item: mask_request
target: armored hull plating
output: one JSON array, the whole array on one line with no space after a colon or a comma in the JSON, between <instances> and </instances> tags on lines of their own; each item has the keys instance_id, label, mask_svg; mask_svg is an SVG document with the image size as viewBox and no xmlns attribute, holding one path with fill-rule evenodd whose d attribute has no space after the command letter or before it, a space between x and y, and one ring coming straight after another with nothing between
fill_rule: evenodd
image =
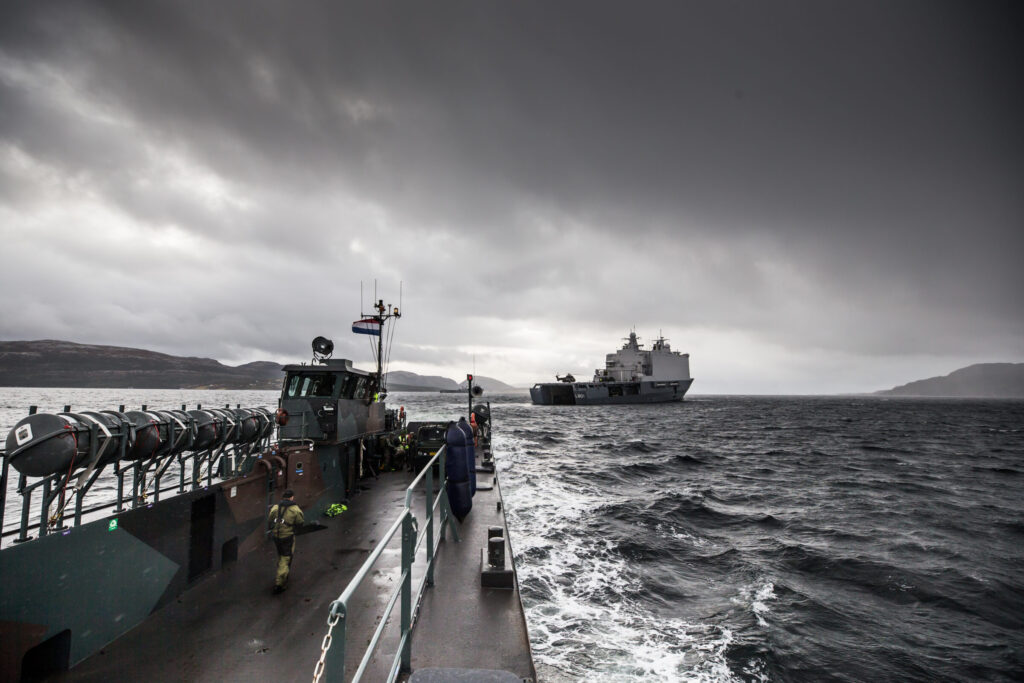
<instances>
[{"instance_id":1,"label":"armored hull plating","mask_svg":"<svg viewBox=\"0 0 1024 683\"><path fill-rule=\"evenodd\" d=\"M625 345L614 353L606 355L606 368L596 370L592 382L575 382L570 374L556 382L536 384L530 391L533 403L539 405L592 405L653 403L681 401L693 381L689 373L689 355L672 351L666 339L659 337L650 350L643 349L634 332L629 334Z\"/></svg>"}]
</instances>

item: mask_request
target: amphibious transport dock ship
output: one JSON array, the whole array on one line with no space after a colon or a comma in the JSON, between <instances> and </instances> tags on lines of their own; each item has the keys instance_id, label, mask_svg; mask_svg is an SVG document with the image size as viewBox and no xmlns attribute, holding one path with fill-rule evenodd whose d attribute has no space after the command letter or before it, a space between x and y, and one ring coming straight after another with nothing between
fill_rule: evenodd
<instances>
[{"instance_id":1,"label":"amphibious transport dock ship","mask_svg":"<svg viewBox=\"0 0 1024 683\"><path fill-rule=\"evenodd\" d=\"M325 680L446 680L488 669L487 680L519 682L536 678L492 456L489 405L468 403L475 430L464 420L448 423L446 441L418 471L393 467L409 449L404 411L385 408L380 374L355 369L350 361L328 359L334 344L318 337L312 364L287 365L278 409L216 408L63 412L54 416L33 411L12 429L3 451L0 496L7 497L7 483L16 477L21 506L20 524L4 526L0 573L0 680ZM267 511L290 488L306 516L286 592L275 596L271 590L276 555L268 533ZM89 493L98 479L117 494L107 502ZM453 482L463 499L448 499ZM387 318L381 304L377 323Z\"/></svg>"},{"instance_id":2,"label":"amphibious transport dock ship","mask_svg":"<svg viewBox=\"0 0 1024 683\"><path fill-rule=\"evenodd\" d=\"M606 368L596 370L592 382L577 382L571 374L557 378L559 382L535 384L530 391L533 403L539 405L585 405L647 403L681 401L692 383L689 371L689 355L671 350L667 340L662 337L657 338L650 350L643 349L635 333L631 332L620 350L606 356Z\"/></svg>"}]
</instances>

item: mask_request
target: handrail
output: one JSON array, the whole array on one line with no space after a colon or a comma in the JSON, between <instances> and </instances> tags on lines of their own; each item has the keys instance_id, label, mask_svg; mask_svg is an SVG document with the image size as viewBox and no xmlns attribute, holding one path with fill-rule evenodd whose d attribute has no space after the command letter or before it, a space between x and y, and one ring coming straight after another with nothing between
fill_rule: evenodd
<instances>
[{"instance_id":1,"label":"handrail","mask_svg":"<svg viewBox=\"0 0 1024 683\"><path fill-rule=\"evenodd\" d=\"M127 502L137 500L140 495L144 497L153 494L155 502L160 500L160 494L175 490L182 494L181 484L171 484L166 486L134 491L130 496L125 496L123 491L119 491L112 500L75 510L74 526L81 526L81 516L116 507L115 513L125 512L120 506ZM40 527L40 522L19 522L17 526L4 527L8 472L8 463L4 449L0 446L0 463L2 463L2 474L0 474L0 539L34 530ZM200 482L204 477L208 484L203 488L211 488L215 478L218 484L230 480L218 475L214 476L209 468L207 474L192 482L193 490L198 489ZM164 469L175 461L173 456L166 460ZM237 456L237 445L232 445L232 456ZM119 489L123 487L123 481L119 480ZM119 473L115 464L114 475Z\"/></svg>"},{"instance_id":2,"label":"handrail","mask_svg":"<svg viewBox=\"0 0 1024 683\"><path fill-rule=\"evenodd\" d=\"M87 514L114 507L126 501L111 500L105 503L98 504L87 508L83 508L82 513ZM20 528L13 527L4 529L0 537L6 537L11 536L20 532ZM172 484L159 489L160 493L178 489L178 484ZM37 528L40 522L36 521L28 525L27 529L30 531ZM147 491L148 494L156 491Z\"/></svg>"},{"instance_id":3,"label":"handrail","mask_svg":"<svg viewBox=\"0 0 1024 683\"><path fill-rule=\"evenodd\" d=\"M440 544L445 538L446 527L450 525L455 541L459 540L447 495L445 471L446 447L442 446L406 489L405 503L399 515L337 599L331 603L328 619L328 630L314 674L315 682L329 669L330 680L344 681L346 650L346 621L349 602L398 531L402 530L401 579L389 598L377 626L352 679L353 683L361 680L379 644L396 604L401 598L401 636L398 649L390 665L387 682L395 681L400 671L411 669L411 631L424 589L434 583L434 560ZM425 479L426 521L425 535L418 534L418 525L412 510L412 493ZM426 570L414 596L412 589L412 566L420 546L426 540ZM439 466L440 490L435 500L433 485L433 466L436 462ZM437 511L441 527L436 543L434 539L434 515ZM334 638L331 631L338 626L338 642L331 648Z\"/></svg>"},{"instance_id":4,"label":"handrail","mask_svg":"<svg viewBox=\"0 0 1024 683\"><path fill-rule=\"evenodd\" d=\"M411 508L412 495L415 488L428 474L432 477L432 464L436 461L440 459L442 467L444 464L444 459L446 456L447 445L445 444L438 450L427 464L414 479L409 485L406 490L405 503L405 508Z\"/></svg>"}]
</instances>

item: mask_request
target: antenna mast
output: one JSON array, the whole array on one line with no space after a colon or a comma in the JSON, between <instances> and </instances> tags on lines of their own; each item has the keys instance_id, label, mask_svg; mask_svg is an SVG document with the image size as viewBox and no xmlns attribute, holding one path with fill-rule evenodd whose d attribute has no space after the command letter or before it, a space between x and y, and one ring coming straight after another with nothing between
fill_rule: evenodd
<instances>
[{"instance_id":1,"label":"antenna mast","mask_svg":"<svg viewBox=\"0 0 1024 683\"><path fill-rule=\"evenodd\" d=\"M361 317L375 320L378 324L377 334L378 338L378 342L376 352L377 368L376 372L377 376L377 386L383 388L383 361L384 353L383 346L385 323L392 318L397 319L401 317L400 309L390 304L385 305L382 299L378 299L373 306L373 313L369 314L361 312ZM374 289L376 297L376 280Z\"/></svg>"}]
</instances>

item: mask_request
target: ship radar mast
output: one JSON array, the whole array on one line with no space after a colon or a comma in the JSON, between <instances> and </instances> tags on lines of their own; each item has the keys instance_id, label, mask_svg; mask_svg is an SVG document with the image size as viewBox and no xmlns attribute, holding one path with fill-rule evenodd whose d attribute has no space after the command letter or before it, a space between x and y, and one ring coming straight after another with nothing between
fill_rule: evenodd
<instances>
[{"instance_id":1,"label":"ship radar mast","mask_svg":"<svg viewBox=\"0 0 1024 683\"><path fill-rule=\"evenodd\" d=\"M377 299L371 308L372 312L367 314L361 311L362 323L371 322L371 328L376 327L370 334L374 334L377 338L376 347L372 347L377 366L376 371L376 379L381 400L386 396L385 367L389 360L394 328L392 327L390 333L386 332L386 325L387 321L401 318L400 308L391 304L385 304L383 299ZM400 304L401 300L402 286L400 282ZM374 294L376 299L376 280ZM385 346L385 336L388 340Z\"/></svg>"},{"instance_id":2,"label":"ship radar mast","mask_svg":"<svg viewBox=\"0 0 1024 683\"><path fill-rule=\"evenodd\" d=\"M639 342L640 338L636 336L635 330L631 330L628 338L622 338L625 343L622 348L624 350L638 350L643 346Z\"/></svg>"}]
</instances>

